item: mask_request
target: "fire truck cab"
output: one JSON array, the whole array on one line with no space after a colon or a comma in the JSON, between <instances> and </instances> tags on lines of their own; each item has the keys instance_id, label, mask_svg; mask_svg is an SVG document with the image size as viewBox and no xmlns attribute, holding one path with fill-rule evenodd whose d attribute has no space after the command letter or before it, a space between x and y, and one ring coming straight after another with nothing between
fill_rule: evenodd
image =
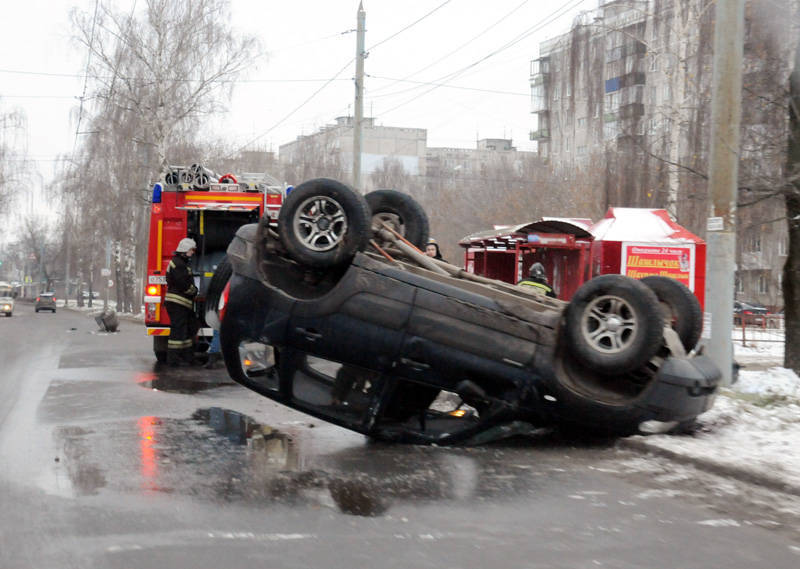
<instances>
[{"instance_id":1,"label":"fire truck cab","mask_svg":"<svg viewBox=\"0 0 800 569\"><path fill-rule=\"evenodd\" d=\"M258 222L261 217L267 215L271 224L275 222L285 194L285 187L266 173L218 176L204 168L193 166L188 168L178 167L170 168L152 188L147 270L144 293L146 334L153 337L153 349L158 362L166 361L170 322L164 303L166 288L166 269L180 240L187 236L195 240L197 248L190 261L198 292L194 305L199 324L195 346L196 351L206 350L214 332L204 320L206 292L211 279L237 229L243 225Z\"/></svg>"}]
</instances>

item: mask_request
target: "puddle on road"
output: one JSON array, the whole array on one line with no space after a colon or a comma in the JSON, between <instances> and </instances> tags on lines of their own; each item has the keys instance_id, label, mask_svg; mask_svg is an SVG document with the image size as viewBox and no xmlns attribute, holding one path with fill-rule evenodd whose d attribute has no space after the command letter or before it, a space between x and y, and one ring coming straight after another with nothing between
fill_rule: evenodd
<instances>
[{"instance_id":1,"label":"puddle on road","mask_svg":"<svg viewBox=\"0 0 800 569\"><path fill-rule=\"evenodd\" d=\"M176 494L200 501L249 504L259 507L331 508L350 515L380 516L399 503L435 501L506 501L520 495L547 494L543 487L558 484L559 473L546 465L548 461L530 456L530 448L443 448L377 443L336 430L310 429L306 421L276 429L238 412L218 407L200 408L186 419L143 416L134 420L94 426L90 429L56 429L57 460L55 468L70 480L74 495L117 493ZM517 463L520 456L527 456L524 466Z\"/></svg>"}]
</instances>

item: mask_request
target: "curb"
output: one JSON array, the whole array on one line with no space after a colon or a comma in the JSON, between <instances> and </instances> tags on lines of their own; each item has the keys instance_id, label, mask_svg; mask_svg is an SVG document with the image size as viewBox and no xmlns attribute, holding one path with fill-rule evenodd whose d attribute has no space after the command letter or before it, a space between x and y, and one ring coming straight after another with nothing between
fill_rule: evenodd
<instances>
[{"instance_id":1,"label":"curb","mask_svg":"<svg viewBox=\"0 0 800 569\"><path fill-rule=\"evenodd\" d=\"M771 476L764 473L719 463L711 460L683 454L648 443L640 439L619 439L618 447L664 457L679 463L691 465L701 470L714 474L735 479L749 484L753 484L784 493L800 496L800 486Z\"/></svg>"}]
</instances>

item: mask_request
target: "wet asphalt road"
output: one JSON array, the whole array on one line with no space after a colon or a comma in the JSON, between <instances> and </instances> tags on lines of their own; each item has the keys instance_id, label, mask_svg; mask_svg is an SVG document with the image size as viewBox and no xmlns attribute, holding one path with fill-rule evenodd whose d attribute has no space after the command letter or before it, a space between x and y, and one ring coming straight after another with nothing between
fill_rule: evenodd
<instances>
[{"instance_id":1,"label":"wet asphalt road","mask_svg":"<svg viewBox=\"0 0 800 569\"><path fill-rule=\"evenodd\" d=\"M800 533L783 497L711 477L659 459L642 457L607 445L579 445L549 437L513 441L476 448L442 448L382 445L279 406L228 381L223 371L158 369L141 325L123 321L118 334L97 333L93 319L70 311L34 314L32 306L20 303L13 318L0 319L0 568L282 568L426 567L635 568L800 567Z\"/></svg>"}]
</instances>

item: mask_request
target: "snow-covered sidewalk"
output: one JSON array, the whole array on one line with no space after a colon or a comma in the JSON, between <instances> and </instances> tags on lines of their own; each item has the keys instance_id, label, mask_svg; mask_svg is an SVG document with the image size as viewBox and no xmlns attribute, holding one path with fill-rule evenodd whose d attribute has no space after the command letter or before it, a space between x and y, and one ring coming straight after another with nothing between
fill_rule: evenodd
<instances>
[{"instance_id":1,"label":"snow-covered sidewalk","mask_svg":"<svg viewBox=\"0 0 800 569\"><path fill-rule=\"evenodd\" d=\"M800 495L800 379L795 373L780 366L783 359L783 343L747 347L735 346L735 360L742 365L738 381L729 388L721 390L712 408L698 418L699 428L691 436L655 435L632 437L622 444L663 453L720 473L730 475Z\"/></svg>"}]
</instances>

